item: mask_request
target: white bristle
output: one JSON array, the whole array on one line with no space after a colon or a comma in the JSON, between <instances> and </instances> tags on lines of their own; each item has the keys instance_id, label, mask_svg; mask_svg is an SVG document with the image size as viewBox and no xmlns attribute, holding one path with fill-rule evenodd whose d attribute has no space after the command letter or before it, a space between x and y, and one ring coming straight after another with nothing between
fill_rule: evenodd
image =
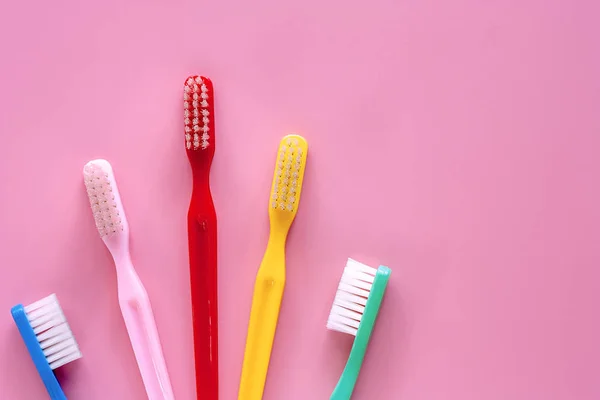
<instances>
[{"instance_id":1,"label":"white bristle","mask_svg":"<svg viewBox=\"0 0 600 400\"><path fill-rule=\"evenodd\" d=\"M104 160L92 161L85 165L83 174L86 188L96 225L101 237L109 236L124 230L124 216L119 210L117 203L117 197L116 187L113 187L112 171L110 165Z\"/></svg>"},{"instance_id":2,"label":"white bristle","mask_svg":"<svg viewBox=\"0 0 600 400\"><path fill-rule=\"evenodd\" d=\"M272 208L282 211L292 212L297 208L299 196L290 195L286 197L285 195L289 193L294 194L300 190L298 179L301 175L302 163L292 163L298 156L302 162L301 154L302 150L297 140L289 139L281 142L275 168L275 178L273 184L271 195L283 201L270 203Z\"/></svg>"},{"instance_id":3,"label":"white bristle","mask_svg":"<svg viewBox=\"0 0 600 400\"><path fill-rule=\"evenodd\" d=\"M80 350L62 310L55 293L41 300L25 307L25 312L29 322L34 331L51 369L55 369L82 357Z\"/></svg>"},{"instance_id":4,"label":"white bristle","mask_svg":"<svg viewBox=\"0 0 600 400\"><path fill-rule=\"evenodd\" d=\"M346 266L339 284L327 324L328 329L356 336L365 308L367 301L377 270L352 259L348 259Z\"/></svg>"},{"instance_id":5,"label":"white bristle","mask_svg":"<svg viewBox=\"0 0 600 400\"><path fill-rule=\"evenodd\" d=\"M208 148L210 144L208 132L210 131L210 121L208 117L209 113L208 109L209 105L207 100L209 97L208 88L201 77L190 77L186 82L184 89L184 98L186 100L190 97L194 100L192 102L184 101L184 116L185 132L203 132L201 141L194 135L193 141L187 135L185 138L186 148L195 150ZM189 115L193 115L193 120L189 120ZM187 93L192 93L192 95L187 97L185 95Z\"/></svg>"}]
</instances>

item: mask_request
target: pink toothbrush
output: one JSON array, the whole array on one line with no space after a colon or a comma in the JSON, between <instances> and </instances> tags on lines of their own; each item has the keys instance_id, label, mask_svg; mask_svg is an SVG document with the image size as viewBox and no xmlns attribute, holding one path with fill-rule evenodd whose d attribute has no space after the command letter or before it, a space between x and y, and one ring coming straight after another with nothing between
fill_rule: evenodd
<instances>
[{"instance_id":1,"label":"pink toothbrush","mask_svg":"<svg viewBox=\"0 0 600 400\"><path fill-rule=\"evenodd\" d=\"M85 184L98 231L113 257L117 271L119 303L149 400L173 400L174 396L168 374L153 314L147 293L132 264L129 251L129 229L111 165L105 160L94 160L86 164L83 172Z\"/></svg>"}]
</instances>

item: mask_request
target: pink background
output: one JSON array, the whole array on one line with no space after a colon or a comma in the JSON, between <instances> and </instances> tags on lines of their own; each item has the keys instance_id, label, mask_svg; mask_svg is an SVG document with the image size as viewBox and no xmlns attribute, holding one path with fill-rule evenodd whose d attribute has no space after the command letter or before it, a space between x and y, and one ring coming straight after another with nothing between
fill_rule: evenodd
<instances>
[{"instance_id":1,"label":"pink background","mask_svg":"<svg viewBox=\"0 0 600 400\"><path fill-rule=\"evenodd\" d=\"M380 0L368 2L326 1L59 1L5 1L0 8L0 202L2 273L0 284L0 399L45 399L44 390L10 317L9 307L57 293L85 356L59 373L69 399L144 399L145 395L117 304L114 266L94 227L80 172L85 162L101 156L113 163L131 227L133 259L151 297L177 399L194 399L185 215L191 188L190 171L183 147L182 86L187 74L200 73L212 77L217 95L218 145L211 176L219 220L221 399L236 399L254 276L266 246L268 197L278 139L291 131L304 135L310 143L309 158L300 210L288 242L288 277L264 400L327 400L347 358L351 337L326 331L325 323L346 258L390 266L394 271L354 399L471 400L595 400L600 398L600 230L600 113L600 49L597 1L541 0Z\"/></svg>"}]
</instances>

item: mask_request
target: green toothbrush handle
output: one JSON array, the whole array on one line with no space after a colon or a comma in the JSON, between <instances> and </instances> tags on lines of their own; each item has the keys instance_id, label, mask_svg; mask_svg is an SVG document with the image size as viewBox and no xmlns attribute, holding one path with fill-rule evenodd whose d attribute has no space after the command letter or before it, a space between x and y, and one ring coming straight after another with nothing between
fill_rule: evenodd
<instances>
[{"instance_id":1,"label":"green toothbrush handle","mask_svg":"<svg viewBox=\"0 0 600 400\"><path fill-rule=\"evenodd\" d=\"M369 339L370 329L368 334L364 336L357 335L354 342L349 358L342 374L329 400L349 400L351 397L362 365Z\"/></svg>"},{"instance_id":2,"label":"green toothbrush handle","mask_svg":"<svg viewBox=\"0 0 600 400\"><path fill-rule=\"evenodd\" d=\"M329 400L350 400L364 359L364 358L373 329L387 285L391 272L388 267L380 266L375 277L359 327L347 362L343 372Z\"/></svg>"}]
</instances>

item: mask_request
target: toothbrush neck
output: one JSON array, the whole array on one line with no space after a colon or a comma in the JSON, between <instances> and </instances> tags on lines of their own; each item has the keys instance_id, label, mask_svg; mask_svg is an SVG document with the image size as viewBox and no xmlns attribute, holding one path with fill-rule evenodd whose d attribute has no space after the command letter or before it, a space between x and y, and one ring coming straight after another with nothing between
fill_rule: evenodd
<instances>
[{"instance_id":1,"label":"toothbrush neck","mask_svg":"<svg viewBox=\"0 0 600 400\"><path fill-rule=\"evenodd\" d=\"M192 173L193 177L193 189L194 191L199 190L204 190L209 187L209 175L208 171L205 170L200 168L195 168Z\"/></svg>"},{"instance_id":2,"label":"toothbrush neck","mask_svg":"<svg viewBox=\"0 0 600 400\"><path fill-rule=\"evenodd\" d=\"M285 246L287 235L287 230L285 231L280 230L271 228L271 229L268 241L268 246L271 247L282 250L286 247Z\"/></svg>"},{"instance_id":3,"label":"toothbrush neck","mask_svg":"<svg viewBox=\"0 0 600 400\"><path fill-rule=\"evenodd\" d=\"M128 247L127 248L117 252L114 255L114 259L117 271L118 274L122 274L131 269L133 266Z\"/></svg>"}]
</instances>

